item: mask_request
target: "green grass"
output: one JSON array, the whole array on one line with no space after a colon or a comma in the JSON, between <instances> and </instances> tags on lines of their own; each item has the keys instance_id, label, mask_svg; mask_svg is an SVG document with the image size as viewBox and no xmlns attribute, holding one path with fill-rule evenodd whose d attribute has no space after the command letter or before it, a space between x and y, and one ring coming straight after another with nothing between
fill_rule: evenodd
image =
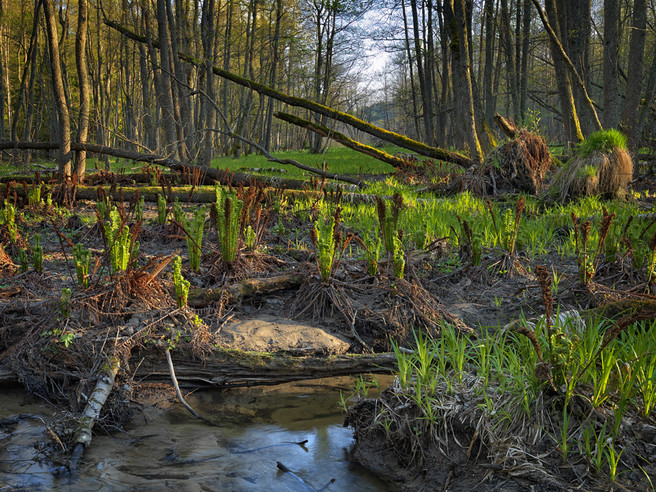
<instances>
[{"instance_id":1,"label":"green grass","mask_svg":"<svg viewBox=\"0 0 656 492\"><path fill-rule=\"evenodd\" d=\"M322 169L325 165L328 172L338 174L377 174L394 172L396 168L374 158L339 145L329 147L323 154L311 154L306 151L281 151L271 153L275 158L295 160L305 165ZM254 174L269 175L276 175L291 178L309 177L313 174L290 165L281 164L270 162L262 155L252 153L236 159L229 157L219 157L212 159L211 167L233 171L248 172L253 168L262 169ZM139 172L146 164L124 159L109 158L110 170L119 173ZM87 172L93 172L97 169L105 169L104 162L95 158L87 158ZM20 170L5 163L0 163L0 174L9 174ZM32 161L55 171L57 167L55 161L41 160ZM404 151L399 147L384 147L383 150L391 154ZM270 171L270 169L285 170L282 174L276 171ZM164 172L168 169L163 166L157 166Z\"/></svg>"},{"instance_id":2,"label":"green grass","mask_svg":"<svg viewBox=\"0 0 656 492\"><path fill-rule=\"evenodd\" d=\"M618 130L614 129L609 130L602 130L594 132L587 136L584 141L579 144L578 148L578 152L581 157L586 157L593 152L597 151L609 153L615 148L627 149L627 137Z\"/></svg>"},{"instance_id":3,"label":"green grass","mask_svg":"<svg viewBox=\"0 0 656 492\"><path fill-rule=\"evenodd\" d=\"M394 172L393 167L374 158L341 146L329 147L323 154L311 154L306 151L285 151L271 153L276 157L282 159L291 159L306 165L320 169L325 168L328 172L338 174L376 174ZM211 167L235 171L248 172L251 168L263 169L257 174L272 175L280 175L275 171L269 171L269 169L280 169L285 170L284 177L295 178L308 177L313 174L290 165L269 162L263 155L251 154L235 159L228 157L220 157L212 160ZM382 149L389 153L400 152L400 148L389 147Z\"/></svg>"}]
</instances>

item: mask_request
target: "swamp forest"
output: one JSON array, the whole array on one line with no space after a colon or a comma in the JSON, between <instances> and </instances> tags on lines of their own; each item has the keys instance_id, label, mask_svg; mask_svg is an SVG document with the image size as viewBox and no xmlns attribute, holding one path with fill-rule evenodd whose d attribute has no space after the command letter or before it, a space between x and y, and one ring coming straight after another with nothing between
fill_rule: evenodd
<instances>
[{"instance_id":1,"label":"swamp forest","mask_svg":"<svg viewBox=\"0 0 656 492\"><path fill-rule=\"evenodd\" d=\"M475 490L654 490L656 471L656 240L656 1L641 0L0 0L0 403L0 489L43 490Z\"/></svg>"}]
</instances>

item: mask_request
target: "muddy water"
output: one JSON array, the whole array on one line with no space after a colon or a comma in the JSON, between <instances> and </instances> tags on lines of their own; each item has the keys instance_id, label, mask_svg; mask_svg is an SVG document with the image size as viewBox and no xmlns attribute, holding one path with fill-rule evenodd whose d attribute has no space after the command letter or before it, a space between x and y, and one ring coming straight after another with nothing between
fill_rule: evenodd
<instances>
[{"instance_id":1,"label":"muddy water","mask_svg":"<svg viewBox=\"0 0 656 492\"><path fill-rule=\"evenodd\" d=\"M27 418L0 431L0 490L19 487L48 490L136 490L304 491L315 490L338 491L386 491L394 488L350 462L351 430L342 426L343 415L338 405L340 389L347 392L353 387L352 378L333 378L274 386L222 391L204 391L187 397L187 402L201 414L221 424L216 428L195 420L179 404L149 406L137 412L124 433L95 437L76 476L65 479L55 479L49 466L35 461L34 443L43 437L44 425L38 418ZM0 419L27 413L46 419L50 412L47 406L29 399L21 389L2 389L0 404ZM284 472L277 468L278 461L292 472Z\"/></svg>"}]
</instances>

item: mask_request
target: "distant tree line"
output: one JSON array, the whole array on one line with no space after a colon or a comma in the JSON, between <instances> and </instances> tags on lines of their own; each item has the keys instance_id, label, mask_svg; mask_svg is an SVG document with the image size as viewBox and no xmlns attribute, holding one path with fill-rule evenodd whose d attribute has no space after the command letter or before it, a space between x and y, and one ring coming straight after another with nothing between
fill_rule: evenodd
<instances>
[{"instance_id":1,"label":"distant tree line","mask_svg":"<svg viewBox=\"0 0 656 492\"><path fill-rule=\"evenodd\" d=\"M252 152L249 140L267 151L304 148L320 153L327 138L273 118L277 111L287 111L321 125L333 125L324 115L288 104L217 76L217 68L290 95L300 97L353 114L433 146L463 148L477 162L494 142L494 115L498 111L524 125L540 118L550 133L564 142L576 142L596 128L620 127L628 136L631 148L652 144L656 131L656 8L654 0L93 0L0 0L0 141L60 141L60 168L65 174L85 172L85 152L70 153L71 142L90 143L142 152L147 151L206 166L214 156ZM361 82L365 41L393 53L375 98ZM112 22L135 34L131 37L111 26Z\"/></svg>"}]
</instances>

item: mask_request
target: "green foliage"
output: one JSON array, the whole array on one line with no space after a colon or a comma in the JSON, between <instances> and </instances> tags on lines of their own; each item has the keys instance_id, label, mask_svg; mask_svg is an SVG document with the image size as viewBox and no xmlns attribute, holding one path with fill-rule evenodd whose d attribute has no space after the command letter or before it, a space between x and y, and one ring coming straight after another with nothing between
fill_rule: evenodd
<instances>
[{"instance_id":1,"label":"green foliage","mask_svg":"<svg viewBox=\"0 0 656 492\"><path fill-rule=\"evenodd\" d=\"M316 250L316 259L321 279L325 283L329 282L332 272L333 262L336 250L336 244L334 231L335 227L335 220L333 216L327 220L321 215L318 221L315 222L312 237L312 241Z\"/></svg>"},{"instance_id":2,"label":"green foliage","mask_svg":"<svg viewBox=\"0 0 656 492\"><path fill-rule=\"evenodd\" d=\"M20 272L23 273L27 272L29 268L29 260L27 252L24 248L19 248L18 252L19 258L20 268Z\"/></svg>"},{"instance_id":3,"label":"green foliage","mask_svg":"<svg viewBox=\"0 0 656 492\"><path fill-rule=\"evenodd\" d=\"M404 272L405 266L405 255L403 249L402 242L399 236L395 235L393 238L393 258L394 276L399 279L403 279Z\"/></svg>"},{"instance_id":4,"label":"green foliage","mask_svg":"<svg viewBox=\"0 0 656 492\"><path fill-rule=\"evenodd\" d=\"M166 224L167 212L167 205L166 200L164 196L158 193L158 200L157 204L158 214L157 222L162 225Z\"/></svg>"},{"instance_id":5,"label":"green foliage","mask_svg":"<svg viewBox=\"0 0 656 492\"><path fill-rule=\"evenodd\" d=\"M365 248L364 253L367 263L367 268L369 276L375 276L378 271L378 263L382 246L382 243L377 229L375 229L373 236L364 235L363 244Z\"/></svg>"},{"instance_id":6,"label":"green foliage","mask_svg":"<svg viewBox=\"0 0 656 492\"><path fill-rule=\"evenodd\" d=\"M36 273L42 273L43 267L43 249L40 243L40 237L39 233L34 235L33 258L33 263Z\"/></svg>"},{"instance_id":7,"label":"green foliage","mask_svg":"<svg viewBox=\"0 0 656 492\"><path fill-rule=\"evenodd\" d=\"M141 222L143 221L143 217L145 201L145 197L141 196L135 205L134 214L134 218L135 222Z\"/></svg>"},{"instance_id":8,"label":"green foliage","mask_svg":"<svg viewBox=\"0 0 656 492\"><path fill-rule=\"evenodd\" d=\"M104 222L104 229L110 257L110 264L112 272L116 272L122 270L126 270L131 263L131 259L136 258L139 250L139 241L133 241L130 229L122 218L116 207L112 207L111 211L109 212L110 220Z\"/></svg>"},{"instance_id":9,"label":"green foliage","mask_svg":"<svg viewBox=\"0 0 656 492\"><path fill-rule=\"evenodd\" d=\"M91 255L90 251L84 248L82 244L78 244L73 247L72 251L78 283L81 287L87 288L89 284L89 268Z\"/></svg>"},{"instance_id":10,"label":"green foliage","mask_svg":"<svg viewBox=\"0 0 656 492\"><path fill-rule=\"evenodd\" d=\"M200 206L194 213L193 221L187 221L183 214L181 217L182 223L187 233L186 237L189 260L191 269L196 272L200 269L201 250L206 211L205 206Z\"/></svg>"},{"instance_id":11,"label":"green foliage","mask_svg":"<svg viewBox=\"0 0 656 492\"><path fill-rule=\"evenodd\" d=\"M28 202L29 206L36 206L41 204L41 196L42 184L37 184L39 185L34 185L28 189Z\"/></svg>"},{"instance_id":12,"label":"green foliage","mask_svg":"<svg viewBox=\"0 0 656 492\"><path fill-rule=\"evenodd\" d=\"M96 201L95 207L98 213L101 220L106 221L110 221L110 215L111 205L109 200L106 196L102 199Z\"/></svg>"},{"instance_id":13,"label":"green foliage","mask_svg":"<svg viewBox=\"0 0 656 492\"><path fill-rule=\"evenodd\" d=\"M621 131L614 129L602 130L594 132L587 136L584 141L580 143L577 150L580 156L585 157L596 151L607 153L611 152L615 148L627 149L627 138Z\"/></svg>"},{"instance_id":14,"label":"green foliage","mask_svg":"<svg viewBox=\"0 0 656 492\"><path fill-rule=\"evenodd\" d=\"M190 282L184 279L181 273L181 265L182 261L180 257L176 256L174 260L174 281L176 296L176 300L179 308L184 308L187 304L188 295L190 286Z\"/></svg>"},{"instance_id":15,"label":"green foliage","mask_svg":"<svg viewBox=\"0 0 656 492\"><path fill-rule=\"evenodd\" d=\"M70 315L71 309L71 288L63 288L61 294L60 305L62 316L67 319Z\"/></svg>"},{"instance_id":16,"label":"green foliage","mask_svg":"<svg viewBox=\"0 0 656 492\"><path fill-rule=\"evenodd\" d=\"M246 228L244 236L245 245L248 250L252 252L255 248L257 243L257 236L250 224Z\"/></svg>"},{"instance_id":17,"label":"green foliage","mask_svg":"<svg viewBox=\"0 0 656 492\"><path fill-rule=\"evenodd\" d=\"M223 262L226 264L230 264L234 262L237 254L240 237L240 217L243 206L243 202L227 193L225 198L223 190L217 185L215 190L216 196L215 208L217 219L217 230Z\"/></svg>"},{"instance_id":18,"label":"green foliage","mask_svg":"<svg viewBox=\"0 0 656 492\"><path fill-rule=\"evenodd\" d=\"M15 220L16 211L14 206L6 198L4 201L3 215L4 223L7 229L9 236L11 242L16 242L18 238L18 229Z\"/></svg>"},{"instance_id":19,"label":"green foliage","mask_svg":"<svg viewBox=\"0 0 656 492\"><path fill-rule=\"evenodd\" d=\"M183 227L186 223L186 220L184 212L177 196L174 200L173 207L173 211L174 219L177 223L183 225Z\"/></svg>"}]
</instances>

